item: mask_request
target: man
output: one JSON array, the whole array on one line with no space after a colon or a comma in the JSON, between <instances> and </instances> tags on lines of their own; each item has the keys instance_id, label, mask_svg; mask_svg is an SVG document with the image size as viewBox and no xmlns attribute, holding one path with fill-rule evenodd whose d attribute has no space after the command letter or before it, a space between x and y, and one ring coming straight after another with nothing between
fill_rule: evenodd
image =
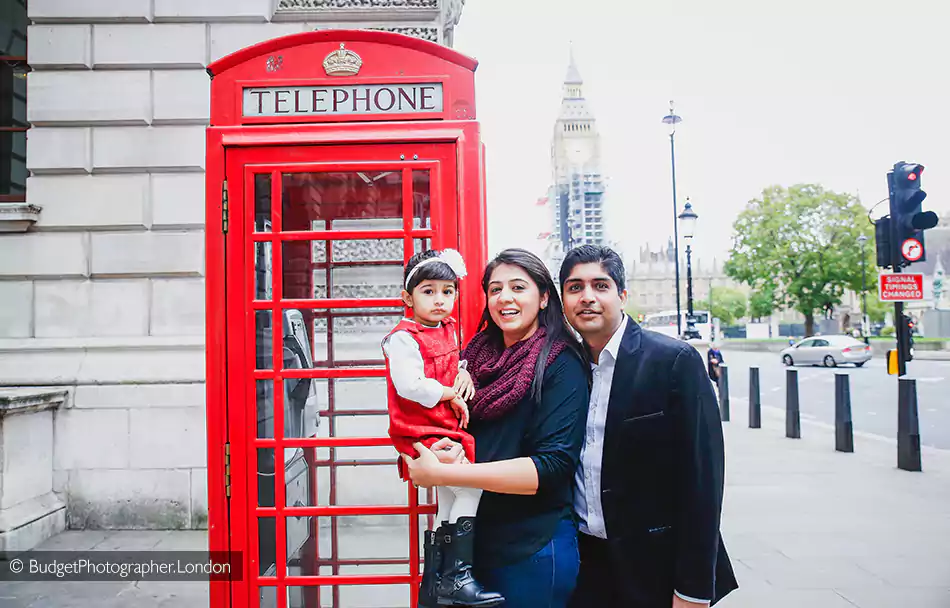
<instances>
[{"instance_id":1,"label":"man","mask_svg":"<svg viewBox=\"0 0 950 608\"><path fill-rule=\"evenodd\" d=\"M710 379L714 384L718 384L718 381L721 374L721 369L720 365L724 363L724 359L721 351L716 343L711 343L707 353L708 373Z\"/></svg>"},{"instance_id":2,"label":"man","mask_svg":"<svg viewBox=\"0 0 950 608\"><path fill-rule=\"evenodd\" d=\"M627 296L623 263L610 248L585 245L568 252L559 272L566 317L583 338L592 358L592 386L585 441L576 478L575 510L580 522L580 573L571 606L575 608L603 607L620 608L694 608L715 603L738 586L719 531L723 491L724 451L721 424L715 397L702 358L691 345L641 328L623 312Z\"/></svg>"}]
</instances>

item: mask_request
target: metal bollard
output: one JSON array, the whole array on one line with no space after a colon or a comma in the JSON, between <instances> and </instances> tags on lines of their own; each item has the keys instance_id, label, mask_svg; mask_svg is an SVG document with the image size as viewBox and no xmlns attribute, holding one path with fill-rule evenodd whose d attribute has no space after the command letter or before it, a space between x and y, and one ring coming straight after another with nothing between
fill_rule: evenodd
<instances>
[{"instance_id":1,"label":"metal bollard","mask_svg":"<svg viewBox=\"0 0 950 608\"><path fill-rule=\"evenodd\" d=\"M786 370L786 437L791 438L801 438L801 429L799 399L798 380L798 371L789 369L791 370Z\"/></svg>"},{"instance_id":2,"label":"metal bollard","mask_svg":"<svg viewBox=\"0 0 950 608\"><path fill-rule=\"evenodd\" d=\"M903 470L912 471L922 471L916 384L916 380L900 378L898 385L899 392L898 413L898 467Z\"/></svg>"},{"instance_id":3,"label":"metal bollard","mask_svg":"<svg viewBox=\"0 0 950 608\"><path fill-rule=\"evenodd\" d=\"M730 421L730 403L729 394L728 371L728 366L723 364L724 365L720 365L720 375L718 380L719 394L719 402L721 414L721 421L726 422Z\"/></svg>"},{"instance_id":4,"label":"metal bollard","mask_svg":"<svg viewBox=\"0 0 950 608\"><path fill-rule=\"evenodd\" d=\"M761 429L761 410L759 367L750 367L749 402L749 428Z\"/></svg>"},{"instance_id":5,"label":"metal bollard","mask_svg":"<svg viewBox=\"0 0 950 608\"><path fill-rule=\"evenodd\" d=\"M849 374L836 374L835 379L835 450L842 452L854 452L853 428L851 408Z\"/></svg>"}]
</instances>

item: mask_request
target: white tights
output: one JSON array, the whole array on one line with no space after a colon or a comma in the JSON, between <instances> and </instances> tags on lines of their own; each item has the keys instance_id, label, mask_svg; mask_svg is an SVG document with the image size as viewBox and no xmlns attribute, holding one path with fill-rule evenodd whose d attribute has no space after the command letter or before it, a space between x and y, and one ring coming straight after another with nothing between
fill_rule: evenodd
<instances>
[{"instance_id":1,"label":"white tights","mask_svg":"<svg viewBox=\"0 0 950 608\"><path fill-rule=\"evenodd\" d=\"M435 525L440 526L442 522L456 523L459 517L475 517L482 492L480 489L444 486L436 487L438 503L438 511Z\"/></svg>"}]
</instances>

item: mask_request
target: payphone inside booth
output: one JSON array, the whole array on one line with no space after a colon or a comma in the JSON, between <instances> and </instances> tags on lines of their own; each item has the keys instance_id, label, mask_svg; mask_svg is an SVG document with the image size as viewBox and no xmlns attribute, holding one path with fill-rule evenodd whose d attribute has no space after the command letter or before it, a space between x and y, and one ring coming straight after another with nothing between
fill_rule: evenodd
<instances>
[{"instance_id":1,"label":"payphone inside booth","mask_svg":"<svg viewBox=\"0 0 950 608\"><path fill-rule=\"evenodd\" d=\"M327 30L286 36L243 49L212 64L211 124L207 137L207 342L209 537L210 549L239 555L243 575L211 583L211 606L310 608L362 606L415 606L420 574L420 539L435 513L434 495L397 479L396 454L387 435L385 364L379 343L405 313L400 297L404 262L421 249L458 248L471 269L483 266L487 257L482 146L474 105L474 60L430 42L388 32ZM483 305L478 276L462 278L458 308L462 344L473 334Z\"/></svg>"}]
</instances>

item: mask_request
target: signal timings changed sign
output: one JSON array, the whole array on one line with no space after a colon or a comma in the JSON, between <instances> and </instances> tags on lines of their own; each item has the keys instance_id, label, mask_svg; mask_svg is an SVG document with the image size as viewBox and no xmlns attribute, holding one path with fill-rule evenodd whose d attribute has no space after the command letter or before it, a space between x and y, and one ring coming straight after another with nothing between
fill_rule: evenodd
<instances>
[{"instance_id":1,"label":"signal timings changed sign","mask_svg":"<svg viewBox=\"0 0 950 608\"><path fill-rule=\"evenodd\" d=\"M919 301L923 299L923 274L897 273L883 273L879 275L879 300L886 302Z\"/></svg>"}]
</instances>

